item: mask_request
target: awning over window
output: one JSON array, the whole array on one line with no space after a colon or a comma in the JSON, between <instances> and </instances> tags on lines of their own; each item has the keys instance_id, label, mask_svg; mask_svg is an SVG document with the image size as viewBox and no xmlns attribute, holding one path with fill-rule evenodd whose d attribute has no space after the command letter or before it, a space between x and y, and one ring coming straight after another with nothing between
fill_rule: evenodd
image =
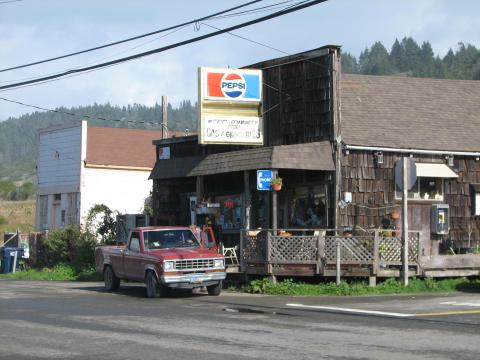
<instances>
[{"instance_id":1,"label":"awning over window","mask_svg":"<svg viewBox=\"0 0 480 360\"><path fill-rule=\"evenodd\" d=\"M444 164L432 163L416 163L416 169L418 177L426 177L449 178L456 178L459 176L455 172L451 170L448 166Z\"/></svg>"}]
</instances>

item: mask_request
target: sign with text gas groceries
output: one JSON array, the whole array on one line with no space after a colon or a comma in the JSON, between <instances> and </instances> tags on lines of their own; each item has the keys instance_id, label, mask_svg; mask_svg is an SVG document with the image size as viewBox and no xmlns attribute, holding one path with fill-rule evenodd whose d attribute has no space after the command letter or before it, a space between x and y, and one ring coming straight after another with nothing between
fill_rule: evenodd
<instances>
[{"instance_id":1,"label":"sign with text gas groceries","mask_svg":"<svg viewBox=\"0 0 480 360\"><path fill-rule=\"evenodd\" d=\"M262 110L262 70L219 68L199 68L199 144L224 144L263 145L263 128L262 119L260 115Z\"/></svg>"}]
</instances>

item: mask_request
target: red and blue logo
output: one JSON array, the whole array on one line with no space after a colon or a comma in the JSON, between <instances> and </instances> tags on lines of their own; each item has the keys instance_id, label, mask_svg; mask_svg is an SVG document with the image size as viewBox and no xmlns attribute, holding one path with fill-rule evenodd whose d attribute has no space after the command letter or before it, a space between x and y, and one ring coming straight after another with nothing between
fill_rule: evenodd
<instances>
[{"instance_id":1,"label":"red and blue logo","mask_svg":"<svg viewBox=\"0 0 480 360\"><path fill-rule=\"evenodd\" d=\"M260 81L261 75L257 73L244 73L240 71L234 72L207 72L207 97L210 98L222 100L230 100L261 101L261 79Z\"/></svg>"}]
</instances>

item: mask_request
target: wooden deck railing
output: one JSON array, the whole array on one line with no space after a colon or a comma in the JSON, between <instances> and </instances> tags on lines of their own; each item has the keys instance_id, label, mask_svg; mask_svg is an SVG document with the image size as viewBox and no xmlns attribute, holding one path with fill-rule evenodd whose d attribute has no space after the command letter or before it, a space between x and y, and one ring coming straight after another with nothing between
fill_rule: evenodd
<instances>
[{"instance_id":1,"label":"wooden deck railing","mask_svg":"<svg viewBox=\"0 0 480 360\"><path fill-rule=\"evenodd\" d=\"M385 232L381 230L375 230L362 236L346 236L334 235L336 231L325 229L259 229L251 230L247 229L241 231L240 251L241 270L247 273L271 274L280 269L282 273L288 273L289 268L294 275L303 266L304 272L312 271L312 275L320 275L325 273L325 269L337 263L337 243L340 247L340 265L361 268L368 267L371 274L376 275L381 267L401 267L402 241L400 237L382 236ZM419 256L419 232L409 232L409 262L413 265L418 264Z\"/></svg>"}]
</instances>

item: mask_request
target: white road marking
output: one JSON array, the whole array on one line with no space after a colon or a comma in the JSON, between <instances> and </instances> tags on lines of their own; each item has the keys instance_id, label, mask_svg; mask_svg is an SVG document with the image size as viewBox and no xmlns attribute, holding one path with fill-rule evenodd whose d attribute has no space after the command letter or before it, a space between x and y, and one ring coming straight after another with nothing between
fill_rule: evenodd
<instances>
[{"instance_id":1,"label":"white road marking","mask_svg":"<svg viewBox=\"0 0 480 360\"><path fill-rule=\"evenodd\" d=\"M461 306L478 307L480 307L480 302L442 302L441 305L446 305Z\"/></svg>"},{"instance_id":2,"label":"white road marking","mask_svg":"<svg viewBox=\"0 0 480 360\"><path fill-rule=\"evenodd\" d=\"M314 309L323 310L327 310L340 312L353 313L362 314L377 315L397 317L412 317L416 315L416 314L401 313L387 312L368 310L357 309L347 308L335 307L325 306L307 305L290 303L285 306L300 308Z\"/></svg>"}]
</instances>

